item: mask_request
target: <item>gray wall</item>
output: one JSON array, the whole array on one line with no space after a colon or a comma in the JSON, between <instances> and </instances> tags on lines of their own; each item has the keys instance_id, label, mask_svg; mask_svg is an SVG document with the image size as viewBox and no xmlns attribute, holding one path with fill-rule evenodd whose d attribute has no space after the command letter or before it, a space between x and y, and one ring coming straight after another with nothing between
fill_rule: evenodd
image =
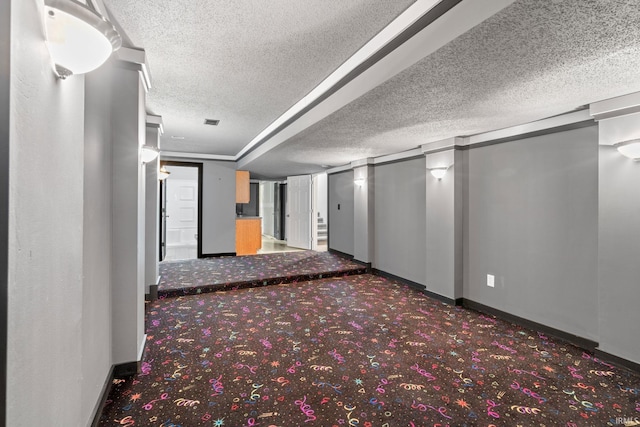
<instances>
[{"instance_id":1,"label":"gray wall","mask_svg":"<svg viewBox=\"0 0 640 427\"><path fill-rule=\"evenodd\" d=\"M598 301L600 344L599 348L604 351L640 364L640 308L640 247L639 243L640 233L640 162L635 162L623 156L610 146L601 146L599 152L599 241L598 280L599 284Z\"/></svg>"},{"instance_id":2,"label":"gray wall","mask_svg":"<svg viewBox=\"0 0 640 427\"><path fill-rule=\"evenodd\" d=\"M465 152L468 163L468 191L464 213L464 278L464 297L491 307L580 336L598 340L597 298L598 170L598 143L597 126L472 149ZM486 285L486 274L493 274L496 278L495 289Z\"/></svg>"},{"instance_id":3,"label":"gray wall","mask_svg":"<svg viewBox=\"0 0 640 427\"><path fill-rule=\"evenodd\" d=\"M352 169L344 172L328 175L328 185L329 239L329 249L336 250L350 255L354 255L354 174ZM338 205L341 205L338 211Z\"/></svg>"},{"instance_id":4,"label":"gray wall","mask_svg":"<svg viewBox=\"0 0 640 427\"><path fill-rule=\"evenodd\" d=\"M425 175L426 171L424 157L417 159L377 166L375 168L375 219L374 223L375 235L375 243L373 267L378 269L424 285L426 281L425 258L426 260L425 229L426 206L425 199Z\"/></svg>"},{"instance_id":5,"label":"gray wall","mask_svg":"<svg viewBox=\"0 0 640 427\"><path fill-rule=\"evenodd\" d=\"M7 386L10 396L7 402L7 426L28 427L42 424L43 420L52 425L67 426L86 426L81 406L83 382L82 362L83 271L84 83L84 77L73 77L64 82L57 81L51 70L50 58L43 40L42 20L43 2L11 0L11 23L10 163L9 220L9 288Z\"/></svg>"},{"instance_id":6,"label":"gray wall","mask_svg":"<svg viewBox=\"0 0 640 427\"><path fill-rule=\"evenodd\" d=\"M10 98L10 53L11 28L10 24L11 16L10 11L11 2L4 1L0 3L0 366L4 367L0 369L0 426L6 417L6 369L7 345L6 341L7 333L7 300L8 284L7 280L8 272L8 240L9 206L9 124L10 116L9 112Z\"/></svg>"},{"instance_id":7,"label":"gray wall","mask_svg":"<svg viewBox=\"0 0 640 427\"><path fill-rule=\"evenodd\" d=\"M81 403L82 419L88 420L98 400L111 366L111 281L110 260L112 224L111 219L112 196L111 191L111 142L110 87L108 83L111 77L107 66L85 76L85 130L84 153L84 218L83 265L84 283L82 293L83 300L82 323L82 399Z\"/></svg>"},{"instance_id":8,"label":"gray wall","mask_svg":"<svg viewBox=\"0 0 640 427\"><path fill-rule=\"evenodd\" d=\"M235 252L235 219L236 215L235 208L235 178L236 162L210 161L203 162L203 189L202 248L203 254L210 254L231 253Z\"/></svg>"}]
</instances>

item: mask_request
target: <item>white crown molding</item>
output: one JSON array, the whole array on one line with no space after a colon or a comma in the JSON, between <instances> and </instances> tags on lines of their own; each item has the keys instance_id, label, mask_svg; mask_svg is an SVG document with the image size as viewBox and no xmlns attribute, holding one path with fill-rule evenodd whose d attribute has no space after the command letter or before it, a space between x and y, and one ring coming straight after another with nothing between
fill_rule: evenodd
<instances>
[{"instance_id":1,"label":"white crown molding","mask_svg":"<svg viewBox=\"0 0 640 427\"><path fill-rule=\"evenodd\" d=\"M431 142L422 145L420 148L421 153L426 155L427 154L447 150L454 149L457 147L463 146L465 143L465 138L461 137L453 137Z\"/></svg>"},{"instance_id":2,"label":"white crown molding","mask_svg":"<svg viewBox=\"0 0 640 427\"><path fill-rule=\"evenodd\" d=\"M364 158L366 159L361 159L353 161L350 164L351 168L353 168L370 165L374 164L374 158Z\"/></svg>"},{"instance_id":3,"label":"white crown molding","mask_svg":"<svg viewBox=\"0 0 640 427\"><path fill-rule=\"evenodd\" d=\"M163 124L163 120L161 116L149 114L147 114L146 117L146 125L147 127L151 127L158 128L160 135L164 134Z\"/></svg>"},{"instance_id":4,"label":"white crown molding","mask_svg":"<svg viewBox=\"0 0 640 427\"><path fill-rule=\"evenodd\" d=\"M589 111L591 115L595 120L599 120L640 112L640 92L635 92L629 94L592 103L589 107Z\"/></svg>"},{"instance_id":5,"label":"white crown molding","mask_svg":"<svg viewBox=\"0 0 640 427\"><path fill-rule=\"evenodd\" d=\"M380 164L393 162L416 157L423 155L423 154L420 148L416 148L411 150L395 153L374 158L374 164Z\"/></svg>"},{"instance_id":6,"label":"white crown molding","mask_svg":"<svg viewBox=\"0 0 640 427\"><path fill-rule=\"evenodd\" d=\"M146 59L146 53L143 49L122 47L114 53L115 60L128 65L128 67L138 71L146 92L147 94L152 87L150 71Z\"/></svg>"},{"instance_id":7,"label":"white crown molding","mask_svg":"<svg viewBox=\"0 0 640 427\"><path fill-rule=\"evenodd\" d=\"M227 161L231 161L235 162L235 156L227 155L204 154L198 153L168 151L160 150L160 155L164 161L166 158L192 159L215 160Z\"/></svg>"},{"instance_id":8,"label":"white crown molding","mask_svg":"<svg viewBox=\"0 0 640 427\"><path fill-rule=\"evenodd\" d=\"M531 122L498 130L478 134L463 138L461 145L468 146L507 138L511 138L535 132L538 132L560 127L593 120L588 109L577 111Z\"/></svg>"}]
</instances>

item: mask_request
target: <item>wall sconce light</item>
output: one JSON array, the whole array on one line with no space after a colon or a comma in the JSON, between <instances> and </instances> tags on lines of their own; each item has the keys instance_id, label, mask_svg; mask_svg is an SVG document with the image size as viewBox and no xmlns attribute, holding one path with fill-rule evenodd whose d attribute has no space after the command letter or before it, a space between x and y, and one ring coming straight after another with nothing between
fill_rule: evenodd
<instances>
[{"instance_id":1,"label":"wall sconce light","mask_svg":"<svg viewBox=\"0 0 640 427\"><path fill-rule=\"evenodd\" d=\"M623 155L627 157L636 161L640 161L640 139L630 140L621 142L614 145L619 152Z\"/></svg>"},{"instance_id":2,"label":"wall sconce light","mask_svg":"<svg viewBox=\"0 0 640 427\"><path fill-rule=\"evenodd\" d=\"M160 169L159 171L158 178L161 182L162 181L169 177L170 173L166 168L164 164Z\"/></svg>"},{"instance_id":3,"label":"wall sconce light","mask_svg":"<svg viewBox=\"0 0 640 427\"><path fill-rule=\"evenodd\" d=\"M354 184L358 186L362 186L365 182L365 179L363 178L356 178L358 179L354 179Z\"/></svg>"},{"instance_id":4,"label":"wall sconce light","mask_svg":"<svg viewBox=\"0 0 640 427\"><path fill-rule=\"evenodd\" d=\"M141 149L141 157L142 163L148 163L152 161L157 158L159 154L158 150L154 147L146 145L144 145Z\"/></svg>"},{"instance_id":5,"label":"wall sconce light","mask_svg":"<svg viewBox=\"0 0 640 427\"><path fill-rule=\"evenodd\" d=\"M439 168L434 168L430 169L430 171L432 175L433 176L439 180L441 180L444 176L446 173L448 169L448 167L437 167Z\"/></svg>"},{"instance_id":6,"label":"wall sconce light","mask_svg":"<svg viewBox=\"0 0 640 427\"><path fill-rule=\"evenodd\" d=\"M82 74L92 71L102 65L114 51L121 47L122 40L115 27L100 14L91 0L80 1L76 0L45 0L45 15L47 44L54 66L54 70L57 76L62 79L74 74Z\"/></svg>"}]
</instances>

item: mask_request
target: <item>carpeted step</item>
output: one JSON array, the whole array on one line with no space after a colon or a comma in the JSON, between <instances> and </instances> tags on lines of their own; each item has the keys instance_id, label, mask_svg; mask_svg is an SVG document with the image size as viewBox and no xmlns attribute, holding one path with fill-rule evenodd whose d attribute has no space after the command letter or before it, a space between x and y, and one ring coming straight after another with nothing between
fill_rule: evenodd
<instances>
[{"instance_id":1,"label":"carpeted step","mask_svg":"<svg viewBox=\"0 0 640 427\"><path fill-rule=\"evenodd\" d=\"M160 264L161 281L158 290L158 296L161 298L200 294L210 292L283 284L333 277L342 277L366 273L366 267L343 257L327 252L301 251L234 257L226 257L190 260L175 262L164 262Z\"/></svg>"}]
</instances>

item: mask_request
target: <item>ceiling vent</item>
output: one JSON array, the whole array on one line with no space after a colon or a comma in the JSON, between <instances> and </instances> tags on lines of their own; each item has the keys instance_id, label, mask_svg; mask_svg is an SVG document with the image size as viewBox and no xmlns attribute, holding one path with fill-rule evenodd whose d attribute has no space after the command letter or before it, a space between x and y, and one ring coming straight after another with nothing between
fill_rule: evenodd
<instances>
[{"instance_id":1,"label":"ceiling vent","mask_svg":"<svg viewBox=\"0 0 640 427\"><path fill-rule=\"evenodd\" d=\"M209 119L205 119L204 124L206 125L217 126L219 124L220 120Z\"/></svg>"}]
</instances>

